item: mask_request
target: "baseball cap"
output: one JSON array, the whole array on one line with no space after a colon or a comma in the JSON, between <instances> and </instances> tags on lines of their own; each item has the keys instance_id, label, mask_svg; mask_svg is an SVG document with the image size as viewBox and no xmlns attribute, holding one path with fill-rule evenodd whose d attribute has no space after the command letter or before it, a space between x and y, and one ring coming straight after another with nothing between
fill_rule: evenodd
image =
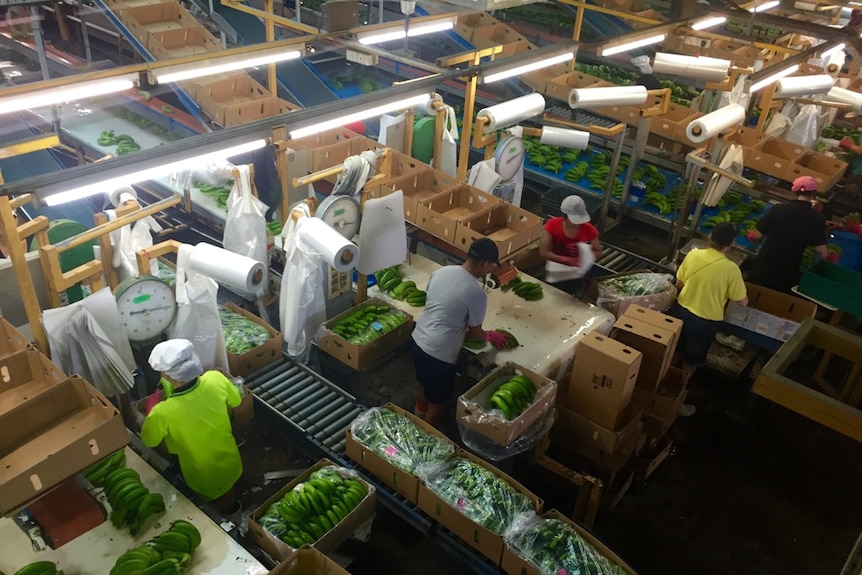
<instances>
[{"instance_id":1,"label":"baseball cap","mask_svg":"<svg viewBox=\"0 0 862 575\"><path fill-rule=\"evenodd\" d=\"M569 221L574 224L583 224L590 221L590 217L587 211L583 200L580 196L574 195L570 195L563 199L560 208L562 213L566 215Z\"/></svg>"},{"instance_id":2,"label":"baseball cap","mask_svg":"<svg viewBox=\"0 0 862 575\"><path fill-rule=\"evenodd\" d=\"M811 176L800 176L794 180L791 187L791 191L798 193L815 193L817 190L817 182L815 178Z\"/></svg>"},{"instance_id":3,"label":"baseball cap","mask_svg":"<svg viewBox=\"0 0 862 575\"><path fill-rule=\"evenodd\" d=\"M714 243L721 247L728 246L732 244L738 232L736 226L733 224L728 222L724 222L716 225L712 230L711 237Z\"/></svg>"},{"instance_id":4,"label":"baseball cap","mask_svg":"<svg viewBox=\"0 0 862 575\"><path fill-rule=\"evenodd\" d=\"M496 244L491 239L485 238L481 238L474 241L471 245L467 254L468 258L481 261L490 261L499 266L499 252Z\"/></svg>"}]
</instances>

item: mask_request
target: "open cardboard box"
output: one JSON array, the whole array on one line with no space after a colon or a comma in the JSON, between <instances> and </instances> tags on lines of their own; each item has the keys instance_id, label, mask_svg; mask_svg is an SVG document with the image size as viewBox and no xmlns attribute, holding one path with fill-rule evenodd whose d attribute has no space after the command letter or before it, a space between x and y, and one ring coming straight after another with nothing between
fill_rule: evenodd
<instances>
[{"instance_id":1,"label":"open cardboard box","mask_svg":"<svg viewBox=\"0 0 862 575\"><path fill-rule=\"evenodd\" d=\"M641 419L641 409L630 403L624 410L620 425L614 430L608 429L592 421L589 417L564 408L558 408L558 418L557 425L564 429L566 433L570 435L574 445L589 444L604 451L614 453L630 443L640 432L643 426Z\"/></svg>"},{"instance_id":2,"label":"open cardboard box","mask_svg":"<svg viewBox=\"0 0 862 575\"><path fill-rule=\"evenodd\" d=\"M70 377L0 413L0 512L7 515L109 454L125 446L129 439L120 413L99 391L80 377Z\"/></svg>"},{"instance_id":3,"label":"open cardboard box","mask_svg":"<svg viewBox=\"0 0 862 575\"><path fill-rule=\"evenodd\" d=\"M416 222L419 205L427 205L430 200L457 187L461 183L458 179L448 175L441 171L430 168L424 168L417 167L416 170L406 175L394 178L369 191L368 198L378 198L386 196L400 189L403 193L404 213L405 219L412 223Z\"/></svg>"},{"instance_id":4,"label":"open cardboard box","mask_svg":"<svg viewBox=\"0 0 862 575\"><path fill-rule=\"evenodd\" d=\"M149 47L151 34L158 33L169 30L194 27L199 25L193 16L178 2L160 2L147 5L135 6L122 10L120 15L124 24L145 46Z\"/></svg>"},{"instance_id":5,"label":"open cardboard box","mask_svg":"<svg viewBox=\"0 0 862 575\"><path fill-rule=\"evenodd\" d=\"M773 290L755 284L745 283L749 300L748 306L741 306L732 301L728 304L723 322L781 341L786 341L796 330L804 319L815 315L817 306L814 302Z\"/></svg>"},{"instance_id":6,"label":"open cardboard box","mask_svg":"<svg viewBox=\"0 0 862 575\"><path fill-rule=\"evenodd\" d=\"M848 164L841 160L821 153L809 151L796 159L794 163L790 168L786 178L791 181L797 177L804 175L809 175L813 177L817 180L819 190L827 191L840 181Z\"/></svg>"},{"instance_id":7,"label":"open cardboard box","mask_svg":"<svg viewBox=\"0 0 862 575\"><path fill-rule=\"evenodd\" d=\"M333 466L340 467L324 457L269 498L252 513L248 520L248 530L255 542L265 551L277 560L286 560L297 551L270 533L257 522L266 512L270 506L279 501L298 484L304 482L313 472L325 467ZM354 479L358 480L365 485L367 493L360 503L355 507L337 524L314 542L313 547L324 553L333 551L354 533L358 527L373 517L375 511L376 497L376 488L357 475Z\"/></svg>"},{"instance_id":8,"label":"open cardboard box","mask_svg":"<svg viewBox=\"0 0 862 575\"><path fill-rule=\"evenodd\" d=\"M213 119L222 126L226 124L226 114L227 108L252 101L265 100L273 96L260 84L245 73L227 75L220 75L214 80L196 83L194 92L196 100L207 110L214 110L218 112Z\"/></svg>"},{"instance_id":9,"label":"open cardboard box","mask_svg":"<svg viewBox=\"0 0 862 575\"><path fill-rule=\"evenodd\" d=\"M223 49L220 42L208 31L202 26L196 25L173 29L151 34L149 48L153 55L160 59L171 59L211 52L217 52Z\"/></svg>"},{"instance_id":10,"label":"open cardboard box","mask_svg":"<svg viewBox=\"0 0 862 575\"><path fill-rule=\"evenodd\" d=\"M802 146L775 137L768 137L754 148L749 156L744 158L745 166L779 178L785 179L795 161L803 155L807 149Z\"/></svg>"},{"instance_id":11,"label":"open cardboard box","mask_svg":"<svg viewBox=\"0 0 862 575\"><path fill-rule=\"evenodd\" d=\"M349 428L346 432L346 455L405 498L411 504L417 504L420 480L418 476L393 465L390 461L367 448L354 437ZM417 427L427 433L444 441L452 446L453 453L458 449L457 445L435 428L417 417L413 414L391 403L386 403L383 407L408 419Z\"/></svg>"},{"instance_id":12,"label":"open cardboard box","mask_svg":"<svg viewBox=\"0 0 862 575\"><path fill-rule=\"evenodd\" d=\"M575 70L548 80L545 87L546 94L562 101L568 103L571 90L577 88L586 88L594 85L599 86L609 84L600 78L584 73Z\"/></svg>"},{"instance_id":13,"label":"open cardboard box","mask_svg":"<svg viewBox=\"0 0 862 575\"><path fill-rule=\"evenodd\" d=\"M380 146L374 140L364 137L346 139L326 146L313 149L311 167L312 171L318 171L341 165L347 157L358 155L364 151L374 150Z\"/></svg>"},{"instance_id":14,"label":"open cardboard box","mask_svg":"<svg viewBox=\"0 0 862 575\"><path fill-rule=\"evenodd\" d=\"M657 391L653 392L638 388L634 390L632 402L641 407L645 413L650 414L666 419L673 419L679 414L686 396L686 390L689 378L689 374L683 370L670 366L664 379Z\"/></svg>"},{"instance_id":15,"label":"open cardboard box","mask_svg":"<svg viewBox=\"0 0 862 575\"><path fill-rule=\"evenodd\" d=\"M33 349L26 349L0 359L0 414L5 412L50 387L68 378L63 372L44 355Z\"/></svg>"},{"instance_id":16,"label":"open cardboard box","mask_svg":"<svg viewBox=\"0 0 862 575\"><path fill-rule=\"evenodd\" d=\"M555 405L557 389L556 382L533 371L511 362L507 362L493 370L485 377L458 398L456 417L461 424L502 446L508 446L529 429L531 425L546 415ZM531 382L536 392L533 402L519 415L511 421L506 421L500 417L492 415L490 399L495 391L515 375L526 376Z\"/></svg>"},{"instance_id":17,"label":"open cardboard box","mask_svg":"<svg viewBox=\"0 0 862 575\"><path fill-rule=\"evenodd\" d=\"M553 519L564 523L597 551L601 555L616 564L628 575L636 575L635 571L613 551L603 543L594 535L555 509L553 509L542 515L542 519ZM523 558L507 544L504 549L502 560L502 570L509 575L543 575L541 571L528 561Z\"/></svg>"},{"instance_id":18,"label":"open cardboard box","mask_svg":"<svg viewBox=\"0 0 862 575\"><path fill-rule=\"evenodd\" d=\"M270 335L269 339L262 344L242 354L227 352L229 368L232 376L247 376L278 360L282 354L282 340L280 332L257 316L232 303L224 305L229 310L244 317L265 328Z\"/></svg>"},{"instance_id":19,"label":"open cardboard box","mask_svg":"<svg viewBox=\"0 0 862 575\"><path fill-rule=\"evenodd\" d=\"M27 338L10 323L0 316L0 358L8 356L28 348L29 344Z\"/></svg>"},{"instance_id":20,"label":"open cardboard box","mask_svg":"<svg viewBox=\"0 0 862 575\"><path fill-rule=\"evenodd\" d=\"M473 218L457 228L454 245L458 248L466 252L474 241L481 238L491 239L497 246L501 259L523 248L541 236L543 229L542 219L534 214L511 204L504 202L492 207L490 211L480 217Z\"/></svg>"},{"instance_id":21,"label":"open cardboard box","mask_svg":"<svg viewBox=\"0 0 862 575\"><path fill-rule=\"evenodd\" d=\"M426 205L419 205L417 209L418 215L415 224L421 229L450 243L455 243L457 226L469 223L472 219L480 217L488 212L495 206L499 205L501 200L474 187L462 184L448 192L439 195L428 201Z\"/></svg>"},{"instance_id":22,"label":"open cardboard box","mask_svg":"<svg viewBox=\"0 0 862 575\"><path fill-rule=\"evenodd\" d=\"M268 575L351 575L343 568L334 561L313 547L305 546L296 551L270 571Z\"/></svg>"},{"instance_id":23,"label":"open cardboard box","mask_svg":"<svg viewBox=\"0 0 862 575\"><path fill-rule=\"evenodd\" d=\"M652 121L650 129L652 133L673 140L678 140L681 128L684 138L686 128L690 122L702 114L684 105L671 103L668 107L668 111L665 115L656 116Z\"/></svg>"},{"instance_id":24,"label":"open cardboard box","mask_svg":"<svg viewBox=\"0 0 862 575\"><path fill-rule=\"evenodd\" d=\"M418 508L490 560L496 565L500 565L504 544L503 536L492 531L476 523L444 500L422 482L419 489ZM543 505L542 500L524 486L505 473L476 456L464 450L460 450L452 456L465 458L478 465L487 469L505 481L517 491L523 494L533 503L536 513L541 513Z\"/></svg>"},{"instance_id":25,"label":"open cardboard box","mask_svg":"<svg viewBox=\"0 0 862 575\"><path fill-rule=\"evenodd\" d=\"M274 96L266 98L257 99L226 106L224 110L224 126L229 127L236 126L257 120L279 115L293 111L297 108L288 102Z\"/></svg>"}]
</instances>

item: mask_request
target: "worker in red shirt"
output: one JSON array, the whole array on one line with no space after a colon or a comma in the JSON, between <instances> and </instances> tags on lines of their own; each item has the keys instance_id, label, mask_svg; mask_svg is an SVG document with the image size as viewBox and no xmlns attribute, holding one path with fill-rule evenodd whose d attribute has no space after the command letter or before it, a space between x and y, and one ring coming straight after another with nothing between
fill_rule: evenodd
<instances>
[{"instance_id":1,"label":"worker in red shirt","mask_svg":"<svg viewBox=\"0 0 862 575\"><path fill-rule=\"evenodd\" d=\"M581 256L583 247L578 244L588 244L594 261L601 256L602 246L599 240L599 232L590 222L590 218L582 198L576 195L570 195L561 202L560 210L564 215L548 219L544 227L539 253L546 261L572 268L573 274L583 276ZM559 289L574 294L579 292L582 284L582 279L570 279L556 282L551 279L545 279ZM577 274L574 270L580 270Z\"/></svg>"}]
</instances>

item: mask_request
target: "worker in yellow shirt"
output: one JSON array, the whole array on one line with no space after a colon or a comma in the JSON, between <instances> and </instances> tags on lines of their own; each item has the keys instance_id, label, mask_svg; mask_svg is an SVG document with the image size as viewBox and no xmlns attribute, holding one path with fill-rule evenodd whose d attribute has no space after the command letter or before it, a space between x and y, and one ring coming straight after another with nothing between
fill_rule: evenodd
<instances>
[{"instance_id":1,"label":"worker in yellow shirt","mask_svg":"<svg viewBox=\"0 0 862 575\"><path fill-rule=\"evenodd\" d=\"M670 313L683 321L683 331L681 336L683 359L682 368L690 374L706 361L707 353L724 317L724 309L729 300L744 306L748 304L747 292L739 267L725 256L738 232L732 223L721 223L714 227L711 234L709 248L692 250L685 258L677 271L676 282L680 291L676 303Z\"/></svg>"},{"instance_id":2,"label":"worker in yellow shirt","mask_svg":"<svg viewBox=\"0 0 862 575\"><path fill-rule=\"evenodd\" d=\"M241 400L240 392L225 375L215 370L204 372L191 342L184 339L174 339L160 343L154 347L149 359L152 368L162 373L161 383L167 398L154 406L143 423L141 437L145 445L154 448L163 442L170 453L177 455L184 480L188 487L207 501L213 501L216 508L228 514L236 513L241 509L233 491L233 486L242 474L242 463L238 447L232 433L229 410L238 406Z\"/></svg>"}]
</instances>

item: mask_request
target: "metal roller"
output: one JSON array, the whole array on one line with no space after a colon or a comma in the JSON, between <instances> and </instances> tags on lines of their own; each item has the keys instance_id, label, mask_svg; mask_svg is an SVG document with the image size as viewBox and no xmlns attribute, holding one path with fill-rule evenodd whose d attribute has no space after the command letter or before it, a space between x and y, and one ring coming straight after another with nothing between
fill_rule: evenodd
<instances>
[{"instance_id":1,"label":"metal roller","mask_svg":"<svg viewBox=\"0 0 862 575\"><path fill-rule=\"evenodd\" d=\"M267 387L259 390L259 395L264 396L270 396L277 397L282 391L295 384L300 378L307 377L305 373L299 370L292 370L281 375L267 383Z\"/></svg>"},{"instance_id":2,"label":"metal roller","mask_svg":"<svg viewBox=\"0 0 862 575\"><path fill-rule=\"evenodd\" d=\"M314 385L315 381L312 377L302 374L304 377L301 378L297 377L295 382L288 388L273 396L273 400L279 403L283 403L289 399L297 401L308 395L312 391L318 388Z\"/></svg>"},{"instance_id":3,"label":"metal roller","mask_svg":"<svg viewBox=\"0 0 862 575\"><path fill-rule=\"evenodd\" d=\"M336 398L334 392L325 394L313 403L307 403L302 408L297 410L298 414L307 420L314 421L316 415L322 412L325 413L329 410L322 409L326 406L332 403Z\"/></svg>"},{"instance_id":4,"label":"metal roller","mask_svg":"<svg viewBox=\"0 0 862 575\"><path fill-rule=\"evenodd\" d=\"M357 416L361 413L361 410L352 405L352 409L345 415L324 429L319 433L315 435L315 438L324 440L328 437L343 437L346 430L355 418Z\"/></svg>"},{"instance_id":5,"label":"metal roller","mask_svg":"<svg viewBox=\"0 0 862 575\"><path fill-rule=\"evenodd\" d=\"M321 430L326 430L326 426L330 425L349 412L351 412L354 408L353 404L346 403L335 409L323 417L316 421L305 430L311 434Z\"/></svg>"},{"instance_id":6,"label":"metal roller","mask_svg":"<svg viewBox=\"0 0 862 575\"><path fill-rule=\"evenodd\" d=\"M297 413L303 414L308 406L312 405L317 406L322 398L328 398L332 401L337 396L333 390L322 387L310 385L305 389L297 393L291 400L289 404L285 403L285 405Z\"/></svg>"}]
</instances>

